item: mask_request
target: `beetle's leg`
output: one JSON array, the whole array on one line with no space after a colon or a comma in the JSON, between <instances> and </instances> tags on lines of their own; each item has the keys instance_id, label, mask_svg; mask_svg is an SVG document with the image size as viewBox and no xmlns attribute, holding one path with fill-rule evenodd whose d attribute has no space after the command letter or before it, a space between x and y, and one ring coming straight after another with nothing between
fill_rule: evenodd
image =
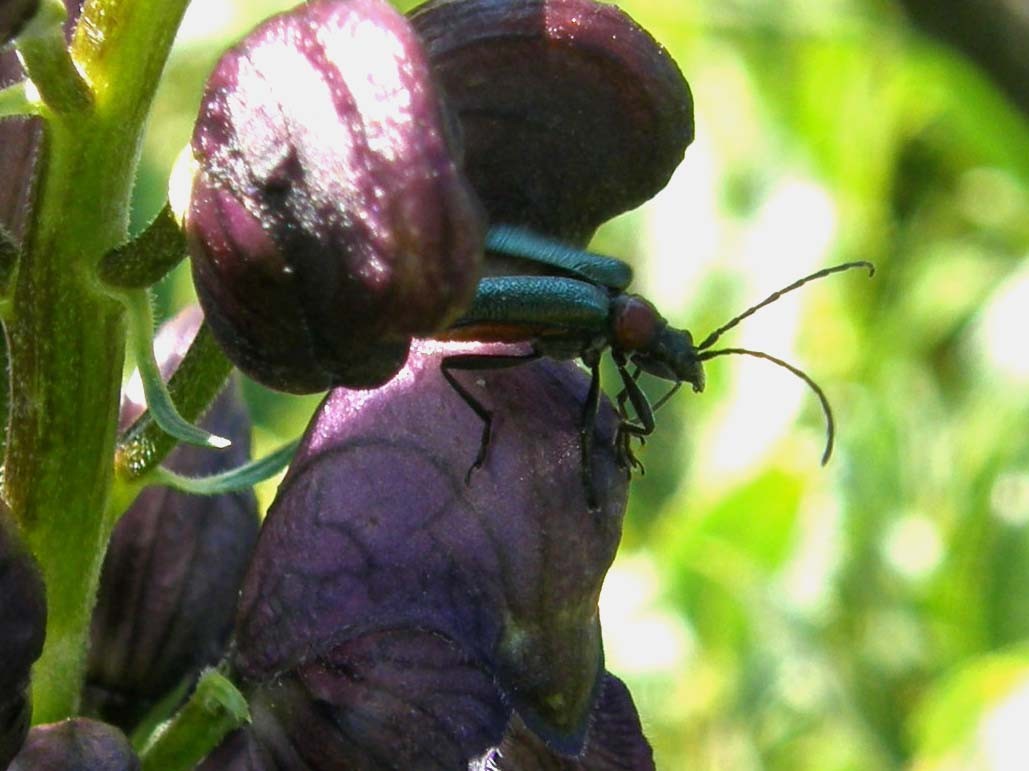
<instances>
[{"instance_id":1,"label":"beetle's leg","mask_svg":"<svg viewBox=\"0 0 1029 771\"><path fill-rule=\"evenodd\" d=\"M485 461L490 441L492 424L492 412L485 408L455 377L452 370L469 371L477 371L510 368L541 358L541 354L534 350L527 354L519 355L505 355L459 354L444 357L441 362L441 373L451 387L482 421L483 425L478 454L465 475L465 483L470 484L471 476L474 471L482 467Z\"/></svg>"},{"instance_id":2,"label":"beetle's leg","mask_svg":"<svg viewBox=\"0 0 1029 771\"><path fill-rule=\"evenodd\" d=\"M628 391L624 386L619 392L617 396L617 405L620 416L624 420L629 420L628 412L626 408L626 404L629 398ZM638 381L640 375L642 371L640 367L636 366L631 376L634 381Z\"/></svg>"},{"instance_id":3,"label":"beetle's leg","mask_svg":"<svg viewBox=\"0 0 1029 771\"><path fill-rule=\"evenodd\" d=\"M641 474L645 474L645 469L642 463L636 457L631 448L631 437L637 438L643 447L646 443L646 434L628 431L620 432L619 460L622 466L627 469L638 468ZM626 405L629 400L629 391L623 387L617 397L618 408L623 424L629 424L634 425L630 419ZM636 366L631 375L633 381L637 383L642 371L640 367Z\"/></svg>"},{"instance_id":4,"label":"beetle's leg","mask_svg":"<svg viewBox=\"0 0 1029 771\"><path fill-rule=\"evenodd\" d=\"M619 429L617 441L623 464L627 469L638 468L644 474L643 465L634 454L631 447L631 439L636 436L642 442L656 429L653 409L636 380L639 370L632 374L628 372L624 356L620 354L613 356L617 370L623 383L622 395L632 404L638 423L630 421L624 414ZM624 401L620 393L619 400L624 409Z\"/></svg>"},{"instance_id":5,"label":"beetle's leg","mask_svg":"<svg viewBox=\"0 0 1029 771\"><path fill-rule=\"evenodd\" d=\"M676 381L673 387L660 398L653 406L653 411L655 412L663 406L681 387L684 381Z\"/></svg>"},{"instance_id":6,"label":"beetle's leg","mask_svg":"<svg viewBox=\"0 0 1029 771\"><path fill-rule=\"evenodd\" d=\"M618 455L618 462L621 468L630 473L637 468L641 474L645 474L644 466L634 453L631 442L632 438L638 438L642 447L646 442L646 436L635 434L630 430L621 430L621 427L634 425L630 420L626 404L628 400L628 391L623 388L619 393L617 397L618 410L621 420L616 442Z\"/></svg>"},{"instance_id":7,"label":"beetle's leg","mask_svg":"<svg viewBox=\"0 0 1029 771\"><path fill-rule=\"evenodd\" d=\"M624 428L634 435L642 437L649 436L655 429L656 425L653 410L648 399L639 385L626 368L624 361L620 361L615 358L616 368L622 380L624 390L633 407L638 423L634 423L627 420L623 421Z\"/></svg>"}]
</instances>

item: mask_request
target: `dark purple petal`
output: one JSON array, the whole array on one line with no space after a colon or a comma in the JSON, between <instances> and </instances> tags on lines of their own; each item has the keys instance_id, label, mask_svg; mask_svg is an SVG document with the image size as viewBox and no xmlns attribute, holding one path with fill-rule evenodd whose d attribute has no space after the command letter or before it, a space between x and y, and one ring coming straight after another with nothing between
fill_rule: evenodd
<instances>
[{"instance_id":1,"label":"dark purple petal","mask_svg":"<svg viewBox=\"0 0 1029 771\"><path fill-rule=\"evenodd\" d=\"M27 684L30 667L42 652L47 616L45 588L37 563L21 541L8 507L0 499L0 663L0 701L14 697L24 690Z\"/></svg>"},{"instance_id":2,"label":"dark purple petal","mask_svg":"<svg viewBox=\"0 0 1029 771\"><path fill-rule=\"evenodd\" d=\"M452 640L433 632L411 629L381 631L349 640L286 674L255 687L249 696L255 735L275 768L326 770L345 769L418 769L422 771L449 771L462 768L500 740L510 714L497 689L490 672Z\"/></svg>"},{"instance_id":3,"label":"dark purple petal","mask_svg":"<svg viewBox=\"0 0 1029 771\"><path fill-rule=\"evenodd\" d=\"M197 290L216 337L234 363L257 380L278 389L308 393L337 385L371 387L386 381L402 366L411 336L432 334L450 323L470 301L478 276L483 236L480 207L452 158L447 127L420 43L407 21L382 0L315 0L268 21L222 58L208 84L193 137L193 151L199 165L187 223Z\"/></svg>"},{"instance_id":4,"label":"dark purple petal","mask_svg":"<svg viewBox=\"0 0 1029 771\"><path fill-rule=\"evenodd\" d=\"M588 379L576 365L544 360L512 368L457 374L495 416L487 460L466 485L464 477L478 450L482 423L440 374L441 357L457 352L498 353L498 348L418 343L401 375L375 392L333 391L319 409L267 518L242 592L235 663L244 677L258 682L317 659L345 642L382 629L412 628L438 632L491 666L502 690L527 721L553 744L578 749L603 663L596 600L619 539L627 479L618 465L613 443L617 418L605 401L596 429L592 467L601 510L589 511L582 479L579 432Z\"/></svg>"},{"instance_id":5,"label":"dark purple petal","mask_svg":"<svg viewBox=\"0 0 1029 771\"><path fill-rule=\"evenodd\" d=\"M101 722L83 718L76 718L53 724L35 726L30 731L21 751L6 771L138 771L140 764L125 736L116 728Z\"/></svg>"},{"instance_id":6,"label":"dark purple petal","mask_svg":"<svg viewBox=\"0 0 1029 771\"><path fill-rule=\"evenodd\" d=\"M432 0L411 12L411 22L424 40L435 73L463 129L466 171L492 223L529 226L543 233L584 244L602 222L645 201L665 186L694 135L692 98L687 83L669 54L619 8L587 0Z\"/></svg>"},{"instance_id":7,"label":"dark purple petal","mask_svg":"<svg viewBox=\"0 0 1029 771\"><path fill-rule=\"evenodd\" d=\"M628 689L619 679L608 673L604 677L602 694L592 713L587 744L581 756L573 758L558 755L525 726L517 717L513 720L503 741L491 758L495 771L655 771L652 750L643 733L638 714Z\"/></svg>"},{"instance_id":8,"label":"dark purple petal","mask_svg":"<svg viewBox=\"0 0 1029 771\"><path fill-rule=\"evenodd\" d=\"M152 701L221 658L234 618L239 587L257 537L259 522L256 500L251 491L215 496L196 496L162 487L145 489L117 523L105 559L93 621L87 681L87 700L91 709L124 728L133 725ZM233 442L229 450L217 451L181 445L168 456L167 468L191 476L211 475L248 462L250 453L250 421L234 380L216 400L201 425ZM162 372L168 377L181 360L203 317L196 308L186 310L162 328L156 346ZM139 406L127 399L123 404L123 423L128 422L124 413L135 413Z\"/></svg>"},{"instance_id":9,"label":"dark purple petal","mask_svg":"<svg viewBox=\"0 0 1029 771\"><path fill-rule=\"evenodd\" d=\"M198 771L263 771L270 769L310 770L403 768L424 771L462 769L485 748L499 741L511 711L502 702L490 674L451 641L433 633L415 630L391 630L353 640L286 675L257 686L250 695L253 725L230 735L200 766Z\"/></svg>"}]
</instances>

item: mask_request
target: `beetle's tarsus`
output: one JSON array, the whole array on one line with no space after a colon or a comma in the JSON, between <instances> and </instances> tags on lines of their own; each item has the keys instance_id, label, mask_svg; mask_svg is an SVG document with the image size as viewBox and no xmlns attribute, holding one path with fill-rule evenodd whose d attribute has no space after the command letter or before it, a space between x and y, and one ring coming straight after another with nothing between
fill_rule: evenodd
<instances>
[{"instance_id":1,"label":"beetle's tarsus","mask_svg":"<svg viewBox=\"0 0 1029 771\"><path fill-rule=\"evenodd\" d=\"M466 471L465 478L465 485L470 487L472 476L475 472L482 468L485 463L491 438L492 428L492 414L487 412L484 421L483 429L480 441L480 446L476 458Z\"/></svg>"}]
</instances>

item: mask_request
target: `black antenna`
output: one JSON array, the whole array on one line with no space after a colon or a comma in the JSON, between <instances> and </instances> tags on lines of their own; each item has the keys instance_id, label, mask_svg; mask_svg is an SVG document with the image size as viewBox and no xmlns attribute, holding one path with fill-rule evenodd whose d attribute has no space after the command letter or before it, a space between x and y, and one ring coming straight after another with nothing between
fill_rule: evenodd
<instances>
[{"instance_id":1,"label":"black antenna","mask_svg":"<svg viewBox=\"0 0 1029 771\"><path fill-rule=\"evenodd\" d=\"M818 398L826 420L826 443L821 462L823 467L831 457L835 435L835 424L830 404L822 389L807 373L783 360L764 352L740 348L727 348L707 351L723 334L760 309L774 302L786 294L812 281L840 272L861 267L868 269L870 278L875 272L875 266L867 261L853 261L822 269L806 276L773 293L759 303L749 308L707 336L696 348L699 362L720 356L734 354L745 355L769 361L787 370L805 382Z\"/></svg>"},{"instance_id":2,"label":"black antenna","mask_svg":"<svg viewBox=\"0 0 1029 771\"><path fill-rule=\"evenodd\" d=\"M746 355L766 360L786 369L806 383L818 398L825 416L827 430L825 450L821 459L821 465L826 465L831 456L834 443L835 431L835 424L830 404L821 387L808 375L802 370L781 359L764 352L738 348L721 349L705 351L697 357L702 361L720 356L733 354Z\"/></svg>"},{"instance_id":3,"label":"black antenna","mask_svg":"<svg viewBox=\"0 0 1029 771\"><path fill-rule=\"evenodd\" d=\"M786 294L812 281L840 272L860 267L868 268L870 278L875 274L875 266L867 261L853 261L822 269L804 277L773 293L759 303L749 308L710 334L696 348L699 352L708 348L718 340L720 336L760 309L774 302Z\"/></svg>"}]
</instances>

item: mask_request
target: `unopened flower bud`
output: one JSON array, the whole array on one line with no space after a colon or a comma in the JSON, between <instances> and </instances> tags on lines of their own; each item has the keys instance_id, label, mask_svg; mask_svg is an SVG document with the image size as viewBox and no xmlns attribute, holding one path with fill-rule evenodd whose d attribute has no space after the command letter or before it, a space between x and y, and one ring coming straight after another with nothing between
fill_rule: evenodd
<instances>
[{"instance_id":1,"label":"unopened flower bud","mask_svg":"<svg viewBox=\"0 0 1029 771\"><path fill-rule=\"evenodd\" d=\"M0 499L0 663L0 702L23 692L27 686L30 668L42 652L47 615L45 588L37 563L22 543L8 507Z\"/></svg>"},{"instance_id":2,"label":"unopened flower bud","mask_svg":"<svg viewBox=\"0 0 1029 771\"><path fill-rule=\"evenodd\" d=\"M0 499L0 768L7 768L7 763L19 750L28 730L30 717L29 677L32 664L41 654L44 642L47 613L45 587L37 564L21 540L7 504Z\"/></svg>"},{"instance_id":3,"label":"unopened flower bud","mask_svg":"<svg viewBox=\"0 0 1029 771\"><path fill-rule=\"evenodd\" d=\"M389 380L403 365L412 336L425 336L446 327L470 302L479 274L483 235L480 207L454 160L446 122L421 44L406 20L382 0L314 0L266 22L221 59L209 81L191 143L198 166L187 221L195 285L212 330L227 356L249 376L275 389L308 393L339 385L370 388Z\"/></svg>"},{"instance_id":4,"label":"unopened flower bud","mask_svg":"<svg viewBox=\"0 0 1029 771\"><path fill-rule=\"evenodd\" d=\"M688 85L672 58L649 34L618 8L590 0L432 0L411 12L411 22L424 41L435 74L463 130L466 171L493 224L521 225L572 242L585 243L601 223L647 200L665 186L694 136L693 105Z\"/></svg>"},{"instance_id":5,"label":"unopened flower bud","mask_svg":"<svg viewBox=\"0 0 1029 771\"><path fill-rule=\"evenodd\" d=\"M21 750L6 771L138 771L140 763L124 735L116 728L101 722L84 718L77 718L56 723L36 726L31 729Z\"/></svg>"}]
</instances>

